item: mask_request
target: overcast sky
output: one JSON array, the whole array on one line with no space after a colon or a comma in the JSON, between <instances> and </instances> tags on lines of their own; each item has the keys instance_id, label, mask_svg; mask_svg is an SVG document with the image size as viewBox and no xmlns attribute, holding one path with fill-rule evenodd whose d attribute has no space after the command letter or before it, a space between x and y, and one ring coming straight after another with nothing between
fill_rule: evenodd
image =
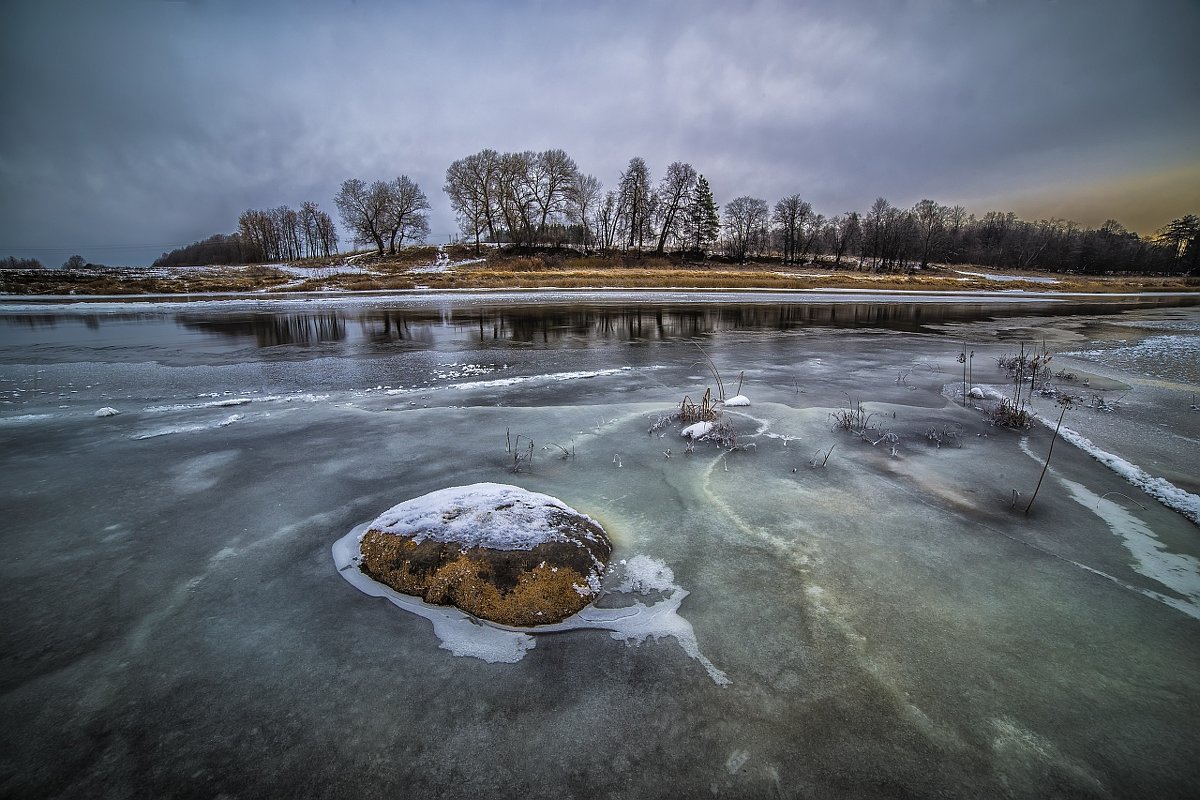
<instances>
[{"instance_id":1,"label":"overcast sky","mask_svg":"<svg viewBox=\"0 0 1200 800\"><path fill-rule=\"evenodd\" d=\"M0 255L34 256L55 267L74 252L101 264L145 264L169 248L235 229L241 210L315 201L337 218L332 198L345 178L414 178L431 200L431 241L443 242L458 229L441 186L449 162L484 148L507 150L561 148L610 188L632 155L645 158L656 180L675 159L688 162L709 178L719 204L744 194L769 201L797 192L825 215L867 208L878 195L904 207L926 197L973 211L1012 210L1026 218L1057 216L1096 226L1110 217L1143 234L1200 207L1200 7L1198 0L923 2L829 0L825 2L570 2L456 2L168 0L0 0Z\"/></svg>"}]
</instances>

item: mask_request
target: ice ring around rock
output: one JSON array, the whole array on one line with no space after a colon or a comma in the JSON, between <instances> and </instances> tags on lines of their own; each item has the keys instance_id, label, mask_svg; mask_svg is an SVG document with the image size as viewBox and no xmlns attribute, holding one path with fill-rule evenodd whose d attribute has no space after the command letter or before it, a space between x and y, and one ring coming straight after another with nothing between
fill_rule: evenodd
<instances>
[{"instance_id":1,"label":"ice ring around rock","mask_svg":"<svg viewBox=\"0 0 1200 800\"><path fill-rule=\"evenodd\" d=\"M674 637L687 654L701 663L713 681L722 686L730 683L728 677L701 653L692 624L677 613L688 592L674 582L673 572L664 563L641 554L620 562L619 568L599 573L588 599L578 611L558 621L528 627L505 624L473 616L453 606L432 604L413 594L404 593L370 576L363 545L373 531L387 529L401 523L415 508L402 503L369 523L360 524L334 543L332 553L336 568L343 578L367 595L385 598L398 607L430 620L443 648L458 656L471 656L493 663L516 663L536 644L533 634L589 629L608 630L613 639L636 645L648 638ZM662 598L649 605L636 600L620 608L598 608L587 603L600 593L600 577L610 584L608 594L657 595ZM447 491L455 494L441 496L439 502L450 496L466 497L460 490L470 489L473 496L482 494L493 498L498 489L516 489L492 484L481 484ZM557 504L556 508L568 508L550 496L535 495ZM468 552L480 542L472 540L467 546L457 545ZM485 535L496 537L497 530Z\"/></svg>"}]
</instances>

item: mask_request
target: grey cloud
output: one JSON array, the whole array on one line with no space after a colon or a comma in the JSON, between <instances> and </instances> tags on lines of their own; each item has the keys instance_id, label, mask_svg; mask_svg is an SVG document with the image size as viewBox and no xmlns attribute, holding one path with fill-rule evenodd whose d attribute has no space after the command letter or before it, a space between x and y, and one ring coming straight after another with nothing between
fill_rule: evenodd
<instances>
[{"instance_id":1,"label":"grey cloud","mask_svg":"<svg viewBox=\"0 0 1200 800\"><path fill-rule=\"evenodd\" d=\"M399 3L49 3L20 1L6 6L0 91L15 117L0 130L0 256L24 246L59 247L178 244L232 228L240 210L315 199L327 209L341 179L412 176L430 195L434 233L444 236L456 227L440 188L448 161L479 149L563 148L609 186L632 155L643 155L658 176L671 160L688 160L709 177L721 202L746 193L770 200L799 191L825 214L865 207L878 194L904 205L927 195L944 202L1014 196L1023 187L1060 180L1067 189L1096 176L1112 177L1193 162L1200 151L1200 99L1194 79L1200 61L1190 37L1200 26L1200 7L1184 0L1146 5L1119 2L893 3ZM129 252L127 260L149 260L154 248Z\"/></svg>"}]
</instances>

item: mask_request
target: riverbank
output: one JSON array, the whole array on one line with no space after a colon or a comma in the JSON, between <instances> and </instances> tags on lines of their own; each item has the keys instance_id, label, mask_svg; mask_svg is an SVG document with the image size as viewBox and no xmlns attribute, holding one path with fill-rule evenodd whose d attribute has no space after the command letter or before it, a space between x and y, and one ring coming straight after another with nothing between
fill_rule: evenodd
<instances>
[{"instance_id":1,"label":"riverbank","mask_svg":"<svg viewBox=\"0 0 1200 800\"><path fill-rule=\"evenodd\" d=\"M506 289L834 290L948 292L1057 292L1075 294L1170 292L1200 292L1200 279L1177 276L1113 275L1102 276L999 271L976 265L935 265L923 270L901 273L855 269L856 262L786 265L768 261L738 264L715 261L689 261L656 256L569 256L556 255L476 257L467 247L412 248L399 256L380 258L363 254L285 264L152 268L100 268L81 270L0 270L0 294L21 296L257 295L274 293L373 292L436 290Z\"/></svg>"}]
</instances>

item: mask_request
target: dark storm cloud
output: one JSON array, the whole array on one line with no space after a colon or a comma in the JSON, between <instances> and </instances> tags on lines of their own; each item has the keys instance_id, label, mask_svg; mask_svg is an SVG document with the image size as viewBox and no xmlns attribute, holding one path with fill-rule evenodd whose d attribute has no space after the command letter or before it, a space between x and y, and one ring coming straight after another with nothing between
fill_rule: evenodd
<instances>
[{"instance_id":1,"label":"dark storm cloud","mask_svg":"<svg viewBox=\"0 0 1200 800\"><path fill-rule=\"evenodd\" d=\"M1024 191L1052 204L1055 186L1068 198L1089 185L1119 186L1143 174L1187 173L1200 154L1200 101L1193 75L1200 74L1200 58L1190 43L1200 26L1200 8L1191 2L819 3L317 3L145 2L118 3L5 3L0 88L10 118L0 129L0 255L29 253L55 265L75 250L95 261L147 261L163 248L234 228L240 210L314 199L333 212L331 197L344 178L413 176L431 197L433 230L443 242L456 226L440 188L448 161L489 146L500 150L562 147L610 187L631 155L642 155L659 176L671 160L686 160L708 175L721 202L746 193L770 200L798 191L826 214L866 207L877 194L905 206L924 196L981 210L996 200L1019 202Z\"/></svg>"}]
</instances>

